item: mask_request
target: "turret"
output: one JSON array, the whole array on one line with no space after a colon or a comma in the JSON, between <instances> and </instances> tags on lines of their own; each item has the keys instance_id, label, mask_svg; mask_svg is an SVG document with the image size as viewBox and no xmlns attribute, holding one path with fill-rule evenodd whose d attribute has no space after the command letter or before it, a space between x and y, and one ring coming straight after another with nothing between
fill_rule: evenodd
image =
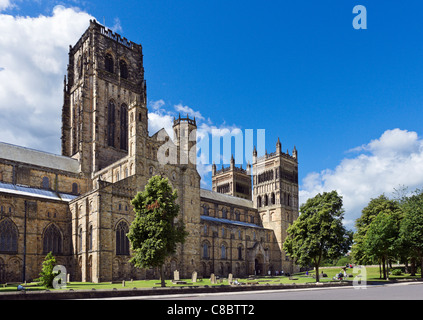
<instances>
[{"instance_id":1,"label":"turret","mask_svg":"<svg viewBox=\"0 0 423 320\"><path fill-rule=\"evenodd\" d=\"M276 152L277 154L281 154L281 143L279 137L278 138L276 145Z\"/></svg>"},{"instance_id":2,"label":"turret","mask_svg":"<svg viewBox=\"0 0 423 320\"><path fill-rule=\"evenodd\" d=\"M255 146L254 145L253 154L253 164L257 163L257 151Z\"/></svg>"},{"instance_id":3,"label":"turret","mask_svg":"<svg viewBox=\"0 0 423 320\"><path fill-rule=\"evenodd\" d=\"M195 118L190 120L188 113L186 118L181 118L180 113L178 118L174 120L173 128L174 134L174 143L178 148L178 158L180 164L190 164L196 167L196 158L197 154L196 149L196 131L197 127Z\"/></svg>"}]
</instances>

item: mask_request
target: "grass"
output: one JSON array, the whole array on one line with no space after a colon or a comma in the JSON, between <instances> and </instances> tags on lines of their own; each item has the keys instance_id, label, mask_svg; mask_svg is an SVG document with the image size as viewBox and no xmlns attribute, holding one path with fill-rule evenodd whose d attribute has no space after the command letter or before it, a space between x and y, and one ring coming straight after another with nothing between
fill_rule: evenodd
<instances>
[{"instance_id":1,"label":"grass","mask_svg":"<svg viewBox=\"0 0 423 320\"><path fill-rule=\"evenodd\" d=\"M134 281L126 281L123 288L122 282L116 283L105 282L99 283L75 282L68 283L65 290L87 290L118 289L147 288L156 288L160 287L160 280L136 280ZM307 276L305 272L296 274L291 278L283 276L267 277L262 277L254 279L236 278L240 283L249 284L247 283L262 284L279 284L302 283L315 283L314 271L309 271ZM228 280L224 279L216 284L211 284L210 279L206 278L195 283L191 283L191 279L181 279L187 284L173 284L171 280L166 280L166 287L209 286L229 285ZM323 267L318 270L328 275L325 278L321 277L319 282L328 282L333 281L333 277L342 270L340 267ZM367 277L367 281L377 281L386 282L386 280L379 279L379 267L366 267ZM10 284L6 286L0 283L0 293L5 292L17 291L18 284ZM46 288L35 283L30 283L23 286L31 291L46 290ZM390 275L390 279L415 279L420 277L420 275L412 277L406 274L398 276ZM346 281L352 281L357 274L353 274L353 269L347 269L347 274L354 275ZM60 290L58 289L49 289L52 290Z\"/></svg>"}]
</instances>

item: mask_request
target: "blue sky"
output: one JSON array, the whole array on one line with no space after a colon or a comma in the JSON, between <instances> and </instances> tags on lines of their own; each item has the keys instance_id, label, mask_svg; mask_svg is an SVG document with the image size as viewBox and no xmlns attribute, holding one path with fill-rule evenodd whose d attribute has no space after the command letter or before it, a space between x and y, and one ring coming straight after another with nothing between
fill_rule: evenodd
<instances>
[{"instance_id":1,"label":"blue sky","mask_svg":"<svg viewBox=\"0 0 423 320\"><path fill-rule=\"evenodd\" d=\"M283 150L297 148L299 153L299 175L303 199L319 191L337 188L347 200L350 220L356 218L366 201L384 192L388 193L401 184L414 188L423 185L423 175L420 171L422 144L423 62L423 26L421 16L423 5L421 1L312 0L284 1L200 1L196 0L112 1L58 1L0 0L0 20L6 24L6 16L37 19L54 16L53 10L59 6L92 16L132 41L142 44L144 52L144 66L150 104L161 101L161 110L177 111L176 105L195 110L207 124L219 127L266 130L266 150L274 152L276 141L280 136ZM33 134L30 139L11 139L18 144L30 144L47 151L60 152L60 124L56 124L55 131L44 128L35 131L41 140L44 133L49 137L49 143L35 143ZM351 12L356 5L364 5L367 10L367 30L355 30L351 24L355 15ZM25 123L10 129L4 137L18 136ZM0 112L5 112L5 105L0 90ZM55 77L63 79L65 67L55 73ZM0 68L7 70L8 66L2 64L0 50ZM37 114L36 108L28 107L27 111ZM57 108L61 109L61 100L57 101ZM399 176L409 171L409 175Z\"/></svg>"}]
</instances>

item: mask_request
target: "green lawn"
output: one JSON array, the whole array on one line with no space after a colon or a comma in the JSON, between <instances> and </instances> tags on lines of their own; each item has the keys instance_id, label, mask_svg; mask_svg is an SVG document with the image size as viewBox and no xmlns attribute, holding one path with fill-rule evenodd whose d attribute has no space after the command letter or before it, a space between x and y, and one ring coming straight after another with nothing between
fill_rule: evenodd
<instances>
[{"instance_id":1,"label":"green lawn","mask_svg":"<svg viewBox=\"0 0 423 320\"><path fill-rule=\"evenodd\" d=\"M123 287L122 282L116 283L105 282L101 283L94 283L72 282L68 283L66 289L81 290L89 290L94 289L98 290L105 289L120 289L145 288L160 287L160 280L138 280L136 281L125 281L125 287ZM283 276L273 277L264 277L253 279L238 279L239 282L249 284L278 284L301 283L313 283L316 281L313 277L315 271L310 271L308 276L304 273L295 274L291 279L288 277ZM210 279L205 279L201 280L196 283L192 283L190 278L187 280L181 279L187 283L177 285L168 280L166 282L166 287L179 286L212 286ZM330 282L336 274L342 270L339 266L335 268L320 268L319 271L327 274L328 277L320 278L320 282ZM379 279L379 267L367 267L366 269L368 281L386 281ZM15 291L17 290L17 284L9 285L5 288L3 284L0 284L0 292ZM30 290L45 290L45 288L35 283L31 283L24 286ZM419 278L419 276L411 277L408 275L403 275L399 276L390 276L390 279L400 279ZM353 274L353 269L347 269L347 274L351 274L354 276L347 279L351 282L357 274ZM212 285L229 285L227 279L223 279L223 281Z\"/></svg>"}]
</instances>

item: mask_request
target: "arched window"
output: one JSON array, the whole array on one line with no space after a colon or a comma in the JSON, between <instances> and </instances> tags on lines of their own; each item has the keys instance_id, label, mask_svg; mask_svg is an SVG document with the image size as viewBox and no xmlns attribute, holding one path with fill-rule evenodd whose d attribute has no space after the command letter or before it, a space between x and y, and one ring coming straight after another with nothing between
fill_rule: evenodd
<instances>
[{"instance_id":1,"label":"arched window","mask_svg":"<svg viewBox=\"0 0 423 320\"><path fill-rule=\"evenodd\" d=\"M226 246L223 244L222 243L221 250L221 259L226 259Z\"/></svg>"},{"instance_id":2,"label":"arched window","mask_svg":"<svg viewBox=\"0 0 423 320\"><path fill-rule=\"evenodd\" d=\"M78 252L82 252L83 241L83 237L82 232L83 234L82 228L80 228L78 234Z\"/></svg>"},{"instance_id":3,"label":"arched window","mask_svg":"<svg viewBox=\"0 0 423 320\"><path fill-rule=\"evenodd\" d=\"M8 219L4 219L0 224L0 252L11 253L16 253L18 250L18 233L17 228L14 223L10 220Z\"/></svg>"},{"instance_id":4,"label":"arched window","mask_svg":"<svg viewBox=\"0 0 423 320\"><path fill-rule=\"evenodd\" d=\"M114 140L115 142L115 106L113 102L114 101L110 101L108 107L108 146L110 146L114 147L115 145Z\"/></svg>"},{"instance_id":5,"label":"arched window","mask_svg":"<svg viewBox=\"0 0 423 320\"><path fill-rule=\"evenodd\" d=\"M268 206L268 195L266 195L268 194L264 195L264 206Z\"/></svg>"},{"instance_id":6,"label":"arched window","mask_svg":"<svg viewBox=\"0 0 423 320\"><path fill-rule=\"evenodd\" d=\"M203 246L203 259L208 259L209 257L209 247L207 243L204 243Z\"/></svg>"},{"instance_id":7,"label":"arched window","mask_svg":"<svg viewBox=\"0 0 423 320\"><path fill-rule=\"evenodd\" d=\"M128 77L128 69L127 64L124 60L120 60L120 64L119 62L120 68L120 74L121 78L127 79Z\"/></svg>"},{"instance_id":8,"label":"arched window","mask_svg":"<svg viewBox=\"0 0 423 320\"><path fill-rule=\"evenodd\" d=\"M203 215L208 216L209 214L209 209L207 205L204 205L203 208Z\"/></svg>"},{"instance_id":9,"label":"arched window","mask_svg":"<svg viewBox=\"0 0 423 320\"><path fill-rule=\"evenodd\" d=\"M50 187L49 178L47 177L43 177L42 182L42 188L45 189L50 189Z\"/></svg>"},{"instance_id":10,"label":"arched window","mask_svg":"<svg viewBox=\"0 0 423 320\"><path fill-rule=\"evenodd\" d=\"M275 203L275 195L273 192L271 195L271 205L274 205Z\"/></svg>"},{"instance_id":11,"label":"arched window","mask_svg":"<svg viewBox=\"0 0 423 320\"><path fill-rule=\"evenodd\" d=\"M237 209L235 212L235 219L236 221L240 221L240 213Z\"/></svg>"},{"instance_id":12,"label":"arched window","mask_svg":"<svg viewBox=\"0 0 423 320\"><path fill-rule=\"evenodd\" d=\"M113 58L111 54L106 54L105 59L105 70L108 72L113 73L114 71L114 62Z\"/></svg>"},{"instance_id":13,"label":"arched window","mask_svg":"<svg viewBox=\"0 0 423 320\"><path fill-rule=\"evenodd\" d=\"M127 107L124 103L121 107L120 114L120 149L127 151L128 149L128 111Z\"/></svg>"},{"instance_id":14,"label":"arched window","mask_svg":"<svg viewBox=\"0 0 423 320\"><path fill-rule=\"evenodd\" d=\"M82 78L83 72L83 65L82 61L81 56L79 56L77 62L77 76L80 80Z\"/></svg>"},{"instance_id":15,"label":"arched window","mask_svg":"<svg viewBox=\"0 0 423 320\"><path fill-rule=\"evenodd\" d=\"M77 183L73 183L72 186L72 194L77 195L78 193L78 185Z\"/></svg>"},{"instance_id":16,"label":"arched window","mask_svg":"<svg viewBox=\"0 0 423 320\"><path fill-rule=\"evenodd\" d=\"M222 210L222 217L223 219L227 219L227 211L224 207Z\"/></svg>"},{"instance_id":17,"label":"arched window","mask_svg":"<svg viewBox=\"0 0 423 320\"><path fill-rule=\"evenodd\" d=\"M242 245L238 246L238 260L242 260L242 246L240 246Z\"/></svg>"},{"instance_id":18,"label":"arched window","mask_svg":"<svg viewBox=\"0 0 423 320\"><path fill-rule=\"evenodd\" d=\"M55 254L61 254L62 252L62 236L60 231L57 226L56 227L53 223L46 228L46 229L44 233L43 244L43 253L46 254L50 252L54 255Z\"/></svg>"},{"instance_id":19,"label":"arched window","mask_svg":"<svg viewBox=\"0 0 423 320\"><path fill-rule=\"evenodd\" d=\"M126 235L129 231L129 228L126 222L122 221L117 225L116 232L116 255L129 255L129 241Z\"/></svg>"},{"instance_id":20,"label":"arched window","mask_svg":"<svg viewBox=\"0 0 423 320\"><path fill-rule=\"evenodd\" d=\"M262 205L261 196L258 196L257 199L257 206L259 209Z\"/></svg>"},{"instance_id":21,"label":"arched window","mask_svg":"<svg viewBox=\"0 0 423 320\"><path fill-rule=\"evenodd\" d=\"M91 226L89 227L88 242L88 249L91 251L93 248L92 243L93 245L93 236L92 231L93 233L93 227Z\"/></svg>"}]
</instances>

